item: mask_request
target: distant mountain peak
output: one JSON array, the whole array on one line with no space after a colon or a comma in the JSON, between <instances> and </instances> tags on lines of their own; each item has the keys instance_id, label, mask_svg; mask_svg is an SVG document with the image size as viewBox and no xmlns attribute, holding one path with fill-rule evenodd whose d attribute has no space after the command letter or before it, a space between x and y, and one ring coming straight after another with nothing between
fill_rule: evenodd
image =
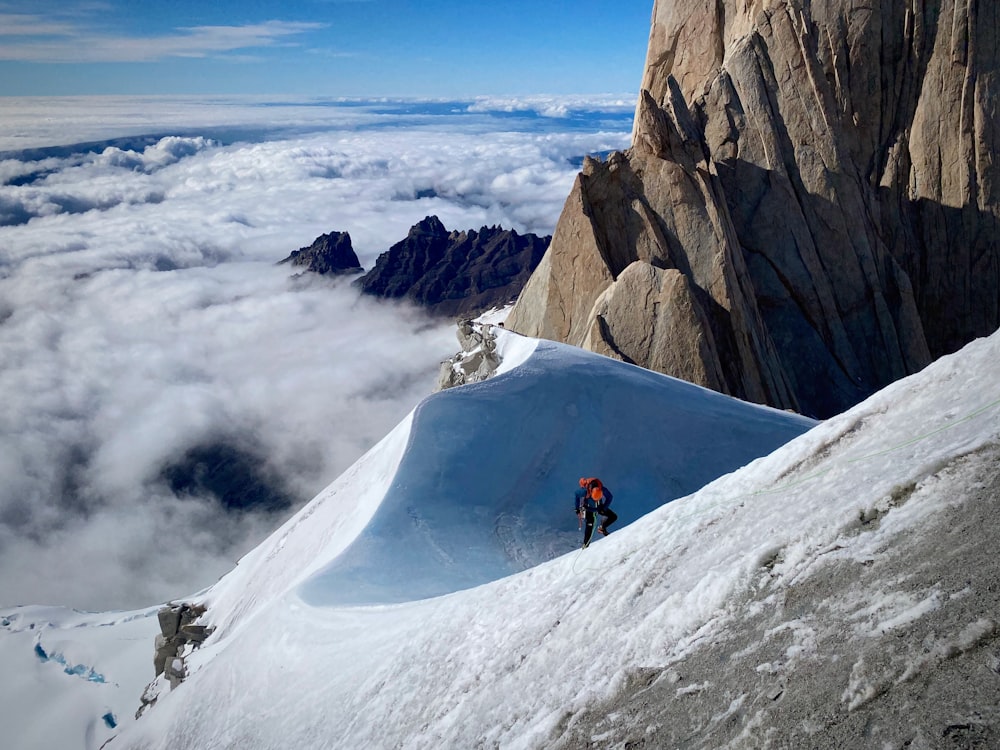
<instances>
[{"instance_id":1,"label":"distant mountain peak","mask_svg":"<svg viewBox=\"0 0 1000 750\"><path fill-rule=\"evenodd\" d=\"M424 234L435 236L448 236L449 232L439 218L435 215L430 215L411 227L408 236L414 236Z\"/></svg>"},{"instance_id":2,"label":"distant mountain peak","mask_svg":"<svg viewBox=\"0 0 1000 750\"><path fill-rule=\"evenodd\" d=\"M405 238L379 255L374 268L355 282L365 294L391 299L406 298L436 314L447 316L471 316L514 301L541 260L551 240L550 236L541 237L532 233L521 234L496 224L475 230L449 230L437 216L430 215L413 225ZM338 275L364 273L347 232L330 232L317 238L311 246L295 251L279 263L288 263L322 275Z\"/></svg>"},{"instance_id":3,"label":"distant mountain peak","mask_svg":"<svg viewBox=\"0 0 1000 750\"><path fill-rule=\"evenodd\" d=\"M354 250L349 232L332 232L319 236L310 246L294 251L286 258L279 262L279 264L289 263L295 266L304 266L307 270L326 275L331 274L335 275L361 273L363 269Z\"/></svg>"},{"instance_id":4,"label":"distant mountain peak","mask_svg":"<svg viewBox=\"0 0 1000 750\"><path fill-rule=\"evenodd\" d=\"M503 229L498 226L482 227L480 231L449 231L437 216L428 216L413 226L406 238L379 256L373 269L356 282L365 293L386 298L406 298L441 315L468 316L512 302L517 297L547 249L551 238L530 234L521 235L512 229Z\"/></svg>"}]
</instances>

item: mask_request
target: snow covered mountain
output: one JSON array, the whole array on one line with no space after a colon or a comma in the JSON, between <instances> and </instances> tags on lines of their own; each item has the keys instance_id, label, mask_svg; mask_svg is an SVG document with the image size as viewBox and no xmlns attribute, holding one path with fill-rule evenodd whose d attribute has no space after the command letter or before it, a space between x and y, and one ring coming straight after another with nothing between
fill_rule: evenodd
<instances>
[{"instance_id":1,"label":"snow covered mountain","mask_svg":"<svg viewBox=\"0 0 1000 750\"><path fill-rule=\"evenodd\" d=\"M999 492L1000 334L978 341L823 424L750 404L572 348L506 334L500 340L506 371L494 379L430 397L379 444L212 587L188 599L209 607L203 621L216 629L206 645L187 656L188 679L135 721L130 717L151 674L156 610L95 615L28 606L0 613L0 660L9 672L0 694L5 747L114 748L771 747L934 747L943 741L996 742L1000 739L1000 594L995 515ZM597 473L613 488L622 527L582 552L571 504L577 476Z\"/></svg>"}]
</instances>

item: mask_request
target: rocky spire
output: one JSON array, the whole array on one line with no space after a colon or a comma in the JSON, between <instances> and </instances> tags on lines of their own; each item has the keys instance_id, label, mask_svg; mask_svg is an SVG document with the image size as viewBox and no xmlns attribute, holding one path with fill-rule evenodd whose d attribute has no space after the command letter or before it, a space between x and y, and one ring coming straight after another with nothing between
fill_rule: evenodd
<instances>
[{"instance_id":1,"label":"rocky spire","mask_svg":"<svg viewBox=\"0 0 1000 750\"><path fill-rule=\"evenodd\" d=\"M309 271L325 275L334 275L359 273L363 271L358 258L353 248L350 235L346 232L333 232L319 236L311 246L294 251L278 264L289 263L295 266L302 266Z\"/></svg>"},{"instance_id":2,"label":"rocky spire","mask_svg":"<svg viewBox=\"0 0 1000 750\"><path fill-rule=\"evenodd\" d=\"M863 3L853 0L812 3L801 0L658 0L654 6L646 68L636 112L632 148L603 162L588 160L567 201L549 250L507 321L514 330L577 344L752 400L824 416L840 411L900 377L1000 326L1000 198L997 169L1000 6L951 0L933 4Z\"/></svg>"}]
</instances>

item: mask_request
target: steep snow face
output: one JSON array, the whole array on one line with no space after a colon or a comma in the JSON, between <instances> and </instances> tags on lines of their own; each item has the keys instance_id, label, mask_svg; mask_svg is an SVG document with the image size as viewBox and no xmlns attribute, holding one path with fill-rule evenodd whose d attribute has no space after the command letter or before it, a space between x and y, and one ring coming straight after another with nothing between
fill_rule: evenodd
<instances>
[{"instance_id":1,"label":"steep snow face","mask_svg":"<svg viewBox=\"0 0 1000 750\"><path fill-rule=\"evenodd\" d=\"M502 366L494 380L433 395L345 473L247 556L217 585L197 596L209 606L217 644L245 644L239 634L257 630L255 615L290 597L297 612L304 612L295 591L312 604L416 599L480 584L514 573L578 547L581 539L572 510L577 477L597 473L613 488L620 529L654 508L746 462L810 427L808 420L739 402L709 391L575 349L498 331ZM28 746L99 747L106 738L128 728L143 687L152 676L153 637L158 631L154 611L97 616L30 607L7 611L0 634L0 655L4 664L30 664L42 694L9 682L0 691L0 706L22 707L0 715L14 737L34 737ZM109 677L101 684L65 673L65 665L37 656L38 646ZM72 706L61 723L38 723L19 697L25 694L37 705ZM350 614L341 622L361 639L369 620ZM210 645L192 658L192 665L215 650ZM119 668L100 672L111 658ZM368 651L359 639L354 647Z\"/></svg>"},{"instance_id":2,"label":"steep snow face","mask_svg":"<svg viewBox=\"0 0 1000 750\"><path fill-rule=\"evenodd\" d=\"M774 449L815 424L792 414L750 405L693 385L561 344L542 341L524 363L507 374L480 383L435 394L417 407L405 455L377 513L350 547L304 585L301 595L311 605L376 604L427 598L478 585L530 568L580 546L580 534L572 500L579 476L599 476L613 492L619 528Z\"/></svg>"},{"instance_id":3,"label":"steep snow face","mask_svg":"<svg viewBox=\"0 0 1000 750\"><path fill-rule=\"evenodd\" d=\"M404 423L204 595L217 633L187 660L192 676L135 723L126 716L114 730L103 724L96 694L116 695L117 704L137 703L138 688L90 682L33 653L33 638L40 633L43 648L113 679L135 679L110 666L109 654L149 671L153 624L125 616L82 618L26 609L0 614L0 654L5 664L30 663L48 691L35 702L73 719L73 735L55 721L39 729L38 713L16 698L21 683L7 679L0 690L0 721L7 736L32 738L36 747L97 748L111 735L120 748L450 747L571 748L664 738L674 725L697 747L759 746L770 706L786 707L799 740L779 746L815 745L801 734L823 729L809 719L876 727L886 691L922 681L940 665L977 657L973 668L990 680L1000 667L1000 651L984 654L999 632L995 609L986 612L976 567L949 573L949 558L922 557L922 540L942 537L941 547L976 551L983 539L976 526L962 525L953 545L940 534L963 508L997 501L996 483L984 483L982 469L1000 449L1000 380L993 374L1000 357L1000 333L884 390L850 412L820 424L785 446L688 496L666 504L590 546L484 585L432 599L377 606L311 606L307 600L345 582L335 562L374 527L406 465L421 414ZM538 408L525 387L505 399L508 411ZM600 398L588 391L587 419L601 423ZM530 381L534 358L509 373ZM619 435L636 452L646 432ZM564 516L574 525L563 483L558 482ZM500 440L489 446L493 461L508 454ZM680 402L699 398L700 390L676 390ZM680 451L695 427L671 437ZM521 356L533 350L534 342L513 339ZM451 448L467 464L487 459ZM839 746L865 746L846 734ZM488 382L467 390L489 395ZM617 507L630 496L615 488ZM543 443L521 433L519 442ZM513 387L498 378L493 388Z\"/></svg>"},{"instance_id":4,"label":"steep snow face","mask_svg":"<svg viewBox=\"0 0 1000 750\"><path fill-rule=\"evenodd\" d=\"M688 497L669 503L590 547L471 590L422 601L370 607L311 607L293 591L260 603L256 616L228 639L216 638L191 657L192 677L115 740L123 748L401 747L494 747L517 748L606 746L627 729L636 741L670 729L617 714L617 696L642 693L655 679L660 700L701 707L702 730L736 726L732 747L752 745L760 715L742 710L779 700L783 685L791 692L796 673L815 674L830 688L821 706L805 691L793 702L799 734L823 730L808 717L819 711L825 727L858 710L916 670L931 669L940 654L971 653L997 634L996 614L976 613L975 580L966 591L909 591L901 554L911 538L932 533L953 508L983 495L978 472L942 470L1000 443L1000 381L991 374L1000 358L999 333L935 364L735 473L723 477ZM748 667L762 678L761 696L714 686L719 660L688 673L704 650L739 635L744 622L771 608L782 618L764 633L781 654ZM881 662L870 638L877 631L905 635L932 612L957 605L971 608L951 618L956 630L930 642L931 656L920 661L921 642L909 644L913 659L897 673ZM831 613L848 624L838 634L848 642L835 659L819 659L815 635ZM876 554L896 562L879 581L859 574L820 580L836 561L850 561L861 572ZM795 598L803 585L821 593L834 612ZM301 590L315 594L336 570L328 565ZM721 707L707 713L699 700L715 689ZM853 663L839 655L863 647L871 656ZM253 577L277 576L279 567L258 566ZM718 747L710 733L697 746ZM216 594L238 581L226 578Z\"/></svg>"}]
</instances>

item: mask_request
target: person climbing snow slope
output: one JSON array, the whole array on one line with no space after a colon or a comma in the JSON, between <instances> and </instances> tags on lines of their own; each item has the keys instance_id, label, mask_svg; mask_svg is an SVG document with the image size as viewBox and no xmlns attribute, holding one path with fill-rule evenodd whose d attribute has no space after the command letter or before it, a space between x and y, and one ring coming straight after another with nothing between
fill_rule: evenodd
<instances>
[{"instance_id":1,"label":"person climbing snow slope","mask_svg":"<svg viewBox=\"0 0 1000 750\"><path fill-rule=\"evenodd\" d=\"M595 513L603 517L602 523L598 526L597 531L603 535L609 534L608 527L618 519L617 514L609 508L613 498L613 493L597 478L580 478L579 486L575 494L575 511L578 518L584 521L584 534L583 549L588 547L594 532Z\"/></svg>"}]
</instances>

